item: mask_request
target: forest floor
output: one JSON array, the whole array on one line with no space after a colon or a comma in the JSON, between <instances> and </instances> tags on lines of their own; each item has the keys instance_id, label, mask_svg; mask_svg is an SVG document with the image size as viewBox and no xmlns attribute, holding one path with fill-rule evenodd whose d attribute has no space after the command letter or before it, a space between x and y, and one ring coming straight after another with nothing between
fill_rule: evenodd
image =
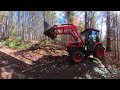
<instances>
[{"instance_id":1,"label":"forest floor","mask_svg":"<svg viewBox=\"0 0 120 90\"><path fill-rule=\"evenodd\" d=\"M113 58L113 53L111 52L105 52L105 58L104 62L98 64L94 63L92 58L87 58L89 59L85 60L78 64L75 64L70 61L67 54L69 54L64 50L51 50L47 47L43 49L29 50L24 50L20 51L16 49L14 50L11 49L7 47L1 47L0 50L0 79L106 79L119 79L120 77L120 62Z\"/></svg>"}]
</instances>

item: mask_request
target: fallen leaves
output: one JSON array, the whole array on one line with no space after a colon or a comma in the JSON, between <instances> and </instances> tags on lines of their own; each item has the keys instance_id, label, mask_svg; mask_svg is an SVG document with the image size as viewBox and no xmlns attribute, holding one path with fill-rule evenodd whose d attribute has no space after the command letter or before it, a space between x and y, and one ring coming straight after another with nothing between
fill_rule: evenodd
<instances>
[{"instance_id":1,"label":"fallen leaves","mask_svg":"<svg viewBox=\"0 0 120 90\"><path fill-rule=\"evenodd\" d=\"M3 79L12 79L13 70L4 68L3 66L0 71L0 78Z\"/></svg>"}]
</instances>

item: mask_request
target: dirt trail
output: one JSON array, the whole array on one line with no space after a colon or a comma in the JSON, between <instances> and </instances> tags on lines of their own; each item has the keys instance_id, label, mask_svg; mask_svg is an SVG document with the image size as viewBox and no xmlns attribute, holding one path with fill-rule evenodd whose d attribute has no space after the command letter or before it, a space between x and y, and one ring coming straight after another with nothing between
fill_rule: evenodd
<instances>
[{"instance_id":1,"label":"dirt trail","mask_svg":"<svg viewBox=\"0 0 120 90\"><path fill-rule=\"evenodd\" d=\"M92 61L92 57L87 60L85 60L78 64L73 64L69 59L65 50L62 50L48 51L44 49L38 49L33 51L29 50L20 51L16 50L12 50L8 48L4 47L2 48L0 48L0 78L7 79L82 79L80 78L93 79L110 78L120 78L118 75L115 77L104 77L109 74L107 70L109 69L103 66L106 65L102 63L98 65ZM115 76L117 74L114 74L114 75ZM113 71L115 72L115 70Z\"/></svg>"},{"instance_id":2,"label":"dirt trail","mask_svg":"<svg viewBox=\"0 0 120 90\"><path fill-rule=\"evenodd\" d=\"M30 64L31 66L31 61L23 57L22 57L19 55L17 56L13 54L19 50L14 50L4 47L2 48L0 48L0 51L5 53L6 54L11 56L19 60L21 60L25 62L26 64Z\"/></svg>"}]
</instances>

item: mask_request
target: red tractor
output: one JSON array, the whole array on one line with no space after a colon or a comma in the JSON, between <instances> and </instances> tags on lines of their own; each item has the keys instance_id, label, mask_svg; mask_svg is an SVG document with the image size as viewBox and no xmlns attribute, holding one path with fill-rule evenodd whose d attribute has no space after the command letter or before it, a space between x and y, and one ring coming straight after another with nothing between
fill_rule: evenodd
<instances>
[{"instance_id":1,"label":"red tractor","mask_svg":"<svg viewBox=\"0 0 120 90\"><path fill-rule=\"evenodd\" d=\"M99 37L99 31L97 29L93 28L88 28L82 32L80 34L78 31L75 25L71 24L61 24L63 25L58 26L60 25L55 25L44 32L44 34L48 36L49 38L54 39L58 36L56 35L67 34L70 36L69 40L71 41L67 44L66 49L70 56L73 62L78 63L82 61L82 59L83 61L85 56L94 55L92 56L96 57L100 59L103 59L104 55L104 52L105 48L103 46L102 42L100 42Z\"/></svg>"}]
</instances>

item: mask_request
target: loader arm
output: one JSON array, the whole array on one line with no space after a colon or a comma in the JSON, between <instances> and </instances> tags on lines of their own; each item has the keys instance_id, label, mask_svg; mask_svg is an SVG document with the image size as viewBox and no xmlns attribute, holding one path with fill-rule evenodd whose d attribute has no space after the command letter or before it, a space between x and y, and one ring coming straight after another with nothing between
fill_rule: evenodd
<instances>
[{"instance_id":1,"label":"loader arm","mask_svg":"<svg viewBox=\"0 0 120 90\"><path fill-rule=\"evenodd\" d=\"M83 40L81 34L79 34L77 29L75 25L71 24L63 24L59 26L57 25L55 25L49 29L44 32L44 34L51 38L52 39L56 38L57 36L58 35L67 34L73 37L75 41L78 41L79 38L83 43Z\"/></svg>"}]
</instances>

